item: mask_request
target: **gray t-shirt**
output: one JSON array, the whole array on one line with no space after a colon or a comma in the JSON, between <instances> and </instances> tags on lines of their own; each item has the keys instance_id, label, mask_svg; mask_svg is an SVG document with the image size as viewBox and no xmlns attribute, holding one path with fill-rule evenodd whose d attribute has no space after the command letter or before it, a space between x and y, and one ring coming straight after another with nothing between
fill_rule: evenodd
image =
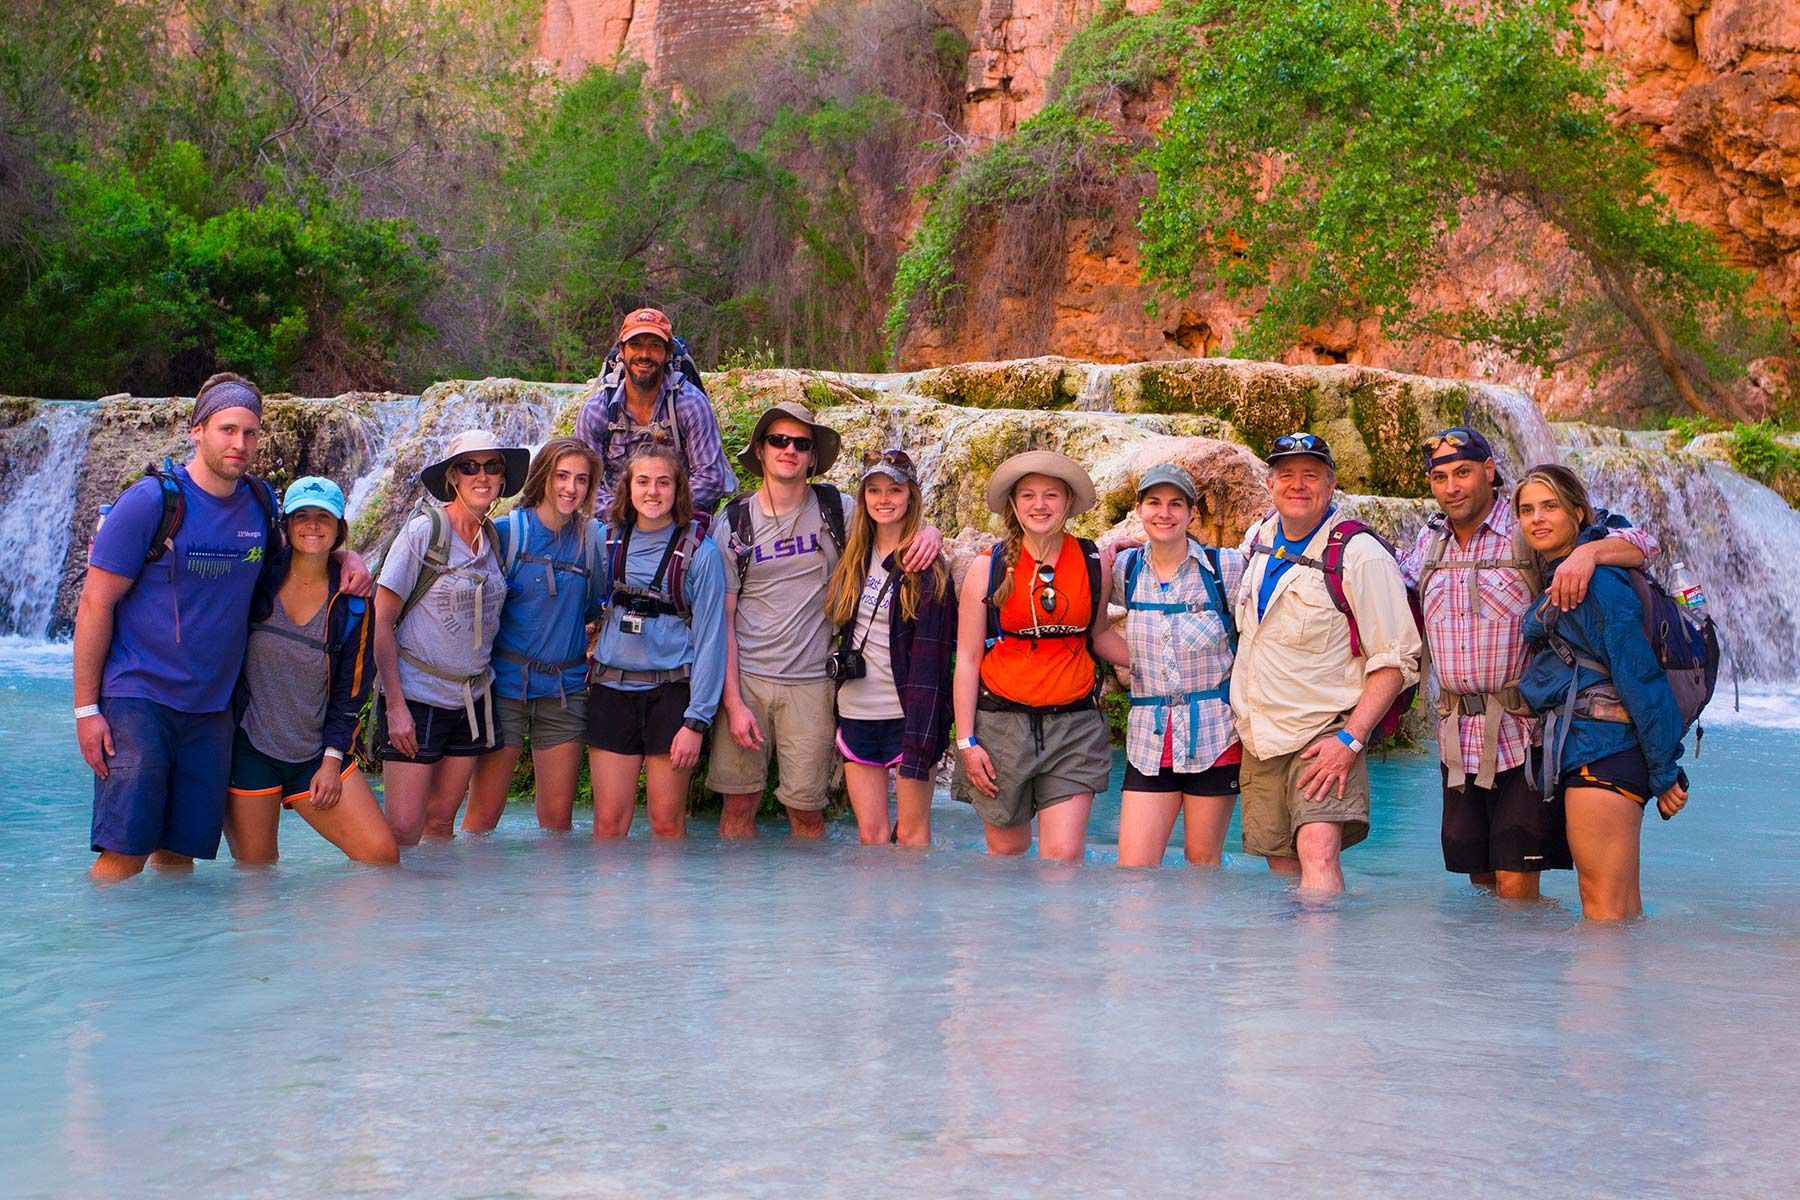
<instances>
[{"instance_id":1,"label":"gray t-shirt","mask_svg":"<svg viewBox=\"0 0 1800 1200\"><path fill-rule=\"evenodd\" d=\"M255 749L275 760L291 763L308 762L323 750L323 729L330 688L330 661L324 649L330 603L322 604L306 625L298 627L288 616L277 597L269 618L251 629L243 671L249 701L241 725Z\"/></svg>"},{"instance_id":2,"label":"gray t-shirt","mask_svg":"<svg viewBox=\"0 0 1800 1200\"><path fill-rule=\"evenodd\" d=\"M465 698L460 679L481 677L469 685L473 696L481 697L493 677L488 662L508 587L496 556L491 528L484 533L479 556L453 532L450 536L449 561L451 570L439 577L425 596L399 623L395 635L403 654L398 668L405 698L438 707L463 709ZM378 583L405 599L416 582L430 543L430 518L422 515L413 518L396 538L382 566ZM440 672L457 678L457 683L420 670L406 660L406 654L432 665Z\"/></svg>"},{"instance_id":3,"label":"gray t-shirt","mask_svg":"<svg viewBox=\"0 0 1800 1200\"><path fill-rule=\"evenodd\" d=\"M899 581L888 587L888 569L877 560L865 580L858 607L852 645L861 649L868 669L863 677L846 683L838 690L837 703L839 715L855 720L889 720L903 718L905 714L894 681L890 642L891 616Z\"/></svg>"},{"instance_id":4,"label":"gray t-shirt","mask_svg":"<svg viewBox=\"0 0 1800 1200\"><path fill-rule=\"evenodd\" d=\"M745 501L751 516L752 542L744 551L751 563L740 588L739 558L727 519L717 520L715 536L723 561L727 591L737 595L735 630L740 672L788 682L802 682L826 678L825 663L829 655L832 630L824 614L824 598L828 582L838 559L838 549L824 524L816 493L809 488L801 508L777 518L768 515L755 494ZM847 494L843 498L847 519L855 501Z\"/></svg>"}]
</instances>

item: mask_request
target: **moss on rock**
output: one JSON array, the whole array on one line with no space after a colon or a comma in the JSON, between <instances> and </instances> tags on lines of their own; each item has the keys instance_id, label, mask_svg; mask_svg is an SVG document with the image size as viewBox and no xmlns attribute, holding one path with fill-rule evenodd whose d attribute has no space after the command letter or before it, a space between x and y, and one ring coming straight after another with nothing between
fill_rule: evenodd
<instances>
[{"instance_id":1,"label":"moss on rock","mask_svg":"<svg viewBox=\"0 0 1800 1200\"><path fill-rule=\"evenodd\" d=\"M1086 372L1070 359L1038 358L1001 363L965 363L922 372L908 380L908 390L917 395L961 407L988 409L1056 410L1073 407L1086 384Z\"/></svg>"}]
</instances>

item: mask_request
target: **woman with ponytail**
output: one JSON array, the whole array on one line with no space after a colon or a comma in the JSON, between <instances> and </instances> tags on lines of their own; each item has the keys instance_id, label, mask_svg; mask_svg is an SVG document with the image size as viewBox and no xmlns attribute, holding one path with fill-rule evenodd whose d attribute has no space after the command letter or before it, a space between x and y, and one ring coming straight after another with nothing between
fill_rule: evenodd
<instances>
[{"instance_id":1,"label":"woman with ponytail","mask_svg":"<svg viewBox=\"0 0 1800 1200\"><path fill-rule=\"evenodd\" d=\"M914 465L904 450L892 449L866 454L848 541L827 588L826 617L839 631L828 669L837 686L837 748L844 758L846 783L862 843L928 844L933 772L946 747L951 716L950 685L957 611L948 569L940 557L922 571L906 571L902 561L920 528L921 494ZM897 821L889 822L888 771L897 767Z\"/></svg>"},{"instance_id":2,"label":"woman with ponytail","mask_svg":"<svg viewBox=\"0 0 1800 1200\"><path fill-rule=\"evenodd\" d=\"M1008 533L997 548L973 563L961 586L954 693L958 756L955 796L972 803L984 822L989 853L1018 856L1031 847L1033 817L1037 819L1040 858L1078 861L1085 853L1086 826L1095 793L1105 788L1111 769L1111 735L1097 704L1097 646L1109 661L1125 661L1125 644L1104 625L1112 555L1088 540L1066 534L1066 522L1091 508L1097 496L1090 477L1076 462L1053 451L1032 451L1009 458L995 471L987 490L988 507L1003 519Z\"/></svg>"}]
</instances>

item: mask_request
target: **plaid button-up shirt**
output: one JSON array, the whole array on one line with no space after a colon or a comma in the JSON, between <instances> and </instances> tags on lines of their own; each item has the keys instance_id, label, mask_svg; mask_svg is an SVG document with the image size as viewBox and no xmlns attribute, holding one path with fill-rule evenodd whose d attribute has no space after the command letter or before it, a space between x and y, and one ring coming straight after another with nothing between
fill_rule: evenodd
<instances>
[{"instance_id":1,"label":"plaid button-up shirt","mask_svg":"<svg viewBox=\"0 0 1800 1200\"><path fill-rule=\"evenodd\" d=\"M1208 769L1236 739L1228 696L1187 702L1186 694L1216 689L1224 694L1234 659L1225 624L1202 575L1211 571L1198 543L1189 540L1187 557L1171 581L1164 585L1146 560L1136 576L1133 599L1137 602L1187 604L1186 612L1128 609L1126 636L1130 654L1131 691L1134 699L1163 698L1166 704L1134 703L1127 724L1127 758L1141 773L1153 776L1160 772L1166 730L1172 729L1172 770L1194 773ZM1228 606L1243 577L1246 561L1236 549L1220 549L1221 593ZM1124 601L1129 552L1114 558L1113 594Z\"/></svg>"},{"instance_id":2,"label":"plaid button-up shirt","mask_svg":"<svg viewBox=\"0 0 1800 1200\"><path fill-rule=\"evenodd\" d=\"M1539 597L1531 595L1517 571L1496 568L1476 571L1478 588L1472 601L1467 569L1439 566L1433 570L1421 598L1434 680L1440 689L1463 695L1498 692L1519 679L1529 656L1520 630L1524 617ZM1461 546L1453 534L1445 542L1441 563L1514 559L1517 518L1503 495L1473 536ZM1536 738L1538 722L1503 713L1499 725L1496 770L1504 771L1520 765ZM1412 549L1400 555L1401 569L1408 584L1415 586L1443 526L1437 518L1422 528ZM1482 715L1458 717L1463 771L1472 776L1478 772L1484 738ZM1601 514L1610 535L1626 539L1654 560L1660 549L1655 538L1609 515Z\"/></svg>"}]
</instances>

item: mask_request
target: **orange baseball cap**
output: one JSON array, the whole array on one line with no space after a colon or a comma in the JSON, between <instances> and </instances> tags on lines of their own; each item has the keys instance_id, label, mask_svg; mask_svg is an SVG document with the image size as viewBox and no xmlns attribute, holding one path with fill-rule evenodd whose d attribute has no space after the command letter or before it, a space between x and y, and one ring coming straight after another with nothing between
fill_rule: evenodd
<instances>
[{"instance_id":1,"label":"orange baseball cap","mask_svg":"<svg viewBox=\"0 0 1800 1200\"><path fill-rule=\"evenodd\" d=\"M670 319L661 311L655 308L641 308L630 313L623 321L617 340L621 345L640 333L647 332L654 333L667 344L673 344L673 328Z\"/></svg>"}]
</instances>

